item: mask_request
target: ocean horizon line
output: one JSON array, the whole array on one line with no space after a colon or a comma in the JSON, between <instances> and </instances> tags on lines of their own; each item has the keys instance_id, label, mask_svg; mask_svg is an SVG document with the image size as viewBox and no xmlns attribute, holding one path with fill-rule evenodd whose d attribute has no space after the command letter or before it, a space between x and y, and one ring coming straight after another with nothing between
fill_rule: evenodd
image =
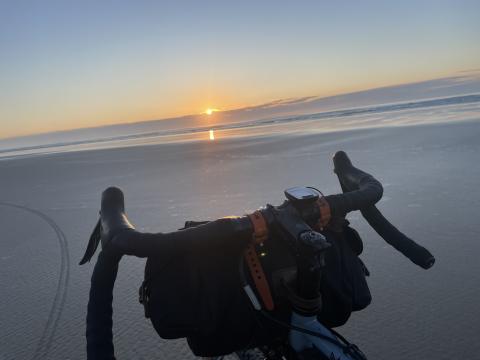
<instances>
[{"instance_id":1,"label":"ocean horizon line","mask_svg":"<svg viewBox=\"0 0 480 360\"><path fill-rule=\"evenodd\" d=\"M467 104L480 102L480 94L476 93L431 99L424 99L416 101L408 101L370 106L363 106L330 111L316 112L312 113L286 116L279 116L270 118L247 120L230 123L222 123L210 126L198 126L154 131L115 136L107 136L102 138L88 139L75 141L55 142L47 144L4 148L6 149L0 149L0 157L8 156L9 153L18 152L25 152L75 146L93 145L111 142L116 142L154 138L159 138L169 136L183 135L207 132L211 130L216 131L243 129L294 122L322 120L350 117L358 115L378 114L382 113L442 106Z\"/></svg>"}]
</instances>

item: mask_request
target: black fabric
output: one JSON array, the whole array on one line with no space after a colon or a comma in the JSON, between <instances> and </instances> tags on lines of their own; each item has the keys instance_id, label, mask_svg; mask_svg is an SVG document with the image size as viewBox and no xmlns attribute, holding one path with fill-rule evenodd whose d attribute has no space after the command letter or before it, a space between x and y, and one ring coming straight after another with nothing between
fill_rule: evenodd
<instances>
[{"instance_id":1,"label":"black fabric","mask_svg":"<svg viewBox=\"0 0 480 360\"><path fill-rule=\"evenodd\" d=\"M193 246L165 261L161 257L152 256L148 258L145 271L145 281L149 290L149 301L148 308L153 327L162 338L171 339L186 337L191 350L198 356L217 356L247 347L254 346L257 342L268 343L274 334L285 335L285 331L268 324L261 324L252 311L251 306L243 291L239 277L239 262L246 244L233 238L226 238L221 246Z\"/></svg>"},{"instance_id":2,"label":"black fabric","mask_svg":"<svg viewBox=\"0 0 480 360\"><path fill-rule=\"evenodd\" d=\"M225 239L225 243L222 247L208 246L192 246L166 260L162 257L152 256L148 258L145 271L145 280L150 291L149 307L153 324L161 337L166 338L186 337L193 333L209 333L220 320L222 303L234 300L236 294L232 294L232 289L241 288L237 275L238 261L242 247L238 243ZM230 284L229 291L225 291L224 284Z\"/></svg>"},{"instance_id":3,"label":"black fabric","mask_svg":"<svg viewBox=\"0 0 480 360\"><path fill-rule=\"evenodd\" d=\"M367 272L365 266L358 256L363 248L362 242L357 232L353 229L347 226L344 231L327 237L327 238L332 245L326 253L326 266L323 272L321 290L323 303L321 312L318 317L321 322L327 326L332 327L336 327L345 324L352 312L361 310L368 306L371 302L371 294L366 279Z\"/></svg>"},{"instance_id":4,"label":"black fabric","mask_svg":"<svg viewBox=\"0 0 480 360\"><path fill-rule=\"evenodd\" d=\"M223 242L217 246L206 246L200 242L168 259L153 255L148 258L145 273L145 280L150 293L150 298L148 308L153 326L162 338L171 339L186 337L190 347L196 356L216 356L232 352L243 348L267 344L287 334L284 330L255 313L241 286L239 274L239 263L245 244L234 239L225 238ZM360 310L369 304L371 299L365 277L364 267L358 256L362 248L361 240L353 229L346 227L342 233L325 232L327 239L332 245L326 252L326 267L322 276L321 287L323 306L318 318L327 326L339 326L346 322L352 311ZM273 274L283 268L292 266L295 262L285 245L277 239L269 239L262 250L268 254L261 260L269 282L273 284ZM291 311L289 304L281 292L274 292L275 310L272 315L288 322Z\"/></svg>"}]
</instances>

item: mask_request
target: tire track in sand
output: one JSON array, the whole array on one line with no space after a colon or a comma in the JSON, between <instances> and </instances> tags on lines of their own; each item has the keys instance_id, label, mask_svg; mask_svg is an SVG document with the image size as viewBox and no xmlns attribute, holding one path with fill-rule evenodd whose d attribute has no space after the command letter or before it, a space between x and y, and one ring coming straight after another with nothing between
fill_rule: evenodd
<instances>
[{"instance_id":1,"label":"tire track in sand","mask_svg":"<svg viewBox=\"0 0 480 360\"><path fill-rule=\"evenodd\" d=\"M61 255L60 258L60 269L56 292L48 317L46 325L38 342L34 353L32 357L33 360L39 360L46 359L52 344L57 327L65 304L69 279L70 263L67 238L59 226L55 222L54 220L42 212L26 206L4 202L0 202L0 205L5 207L16 208L28 212L37 216L43 220L54 230L59 242Z\"/></svg>"}]
</instances>

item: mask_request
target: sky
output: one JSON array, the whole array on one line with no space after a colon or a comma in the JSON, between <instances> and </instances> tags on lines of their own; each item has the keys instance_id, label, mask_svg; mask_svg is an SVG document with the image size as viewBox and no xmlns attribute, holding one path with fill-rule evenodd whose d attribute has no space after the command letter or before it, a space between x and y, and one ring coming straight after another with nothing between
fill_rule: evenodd
<instances>
[{"instance_id":1,"label":"sky","mask_svg":"<svg viewBox=\"0 0 480 360\"><path fill-rule=\"evenodd\" d=\"M476 1L327 1L97 1L12 1L0 0L0 138L79 128L174 117L205 112L209 108L232 110L283 99L311 96L323 97L374 88L451 76L480 68L480 2Z\"/></svg>"}]
</instances>

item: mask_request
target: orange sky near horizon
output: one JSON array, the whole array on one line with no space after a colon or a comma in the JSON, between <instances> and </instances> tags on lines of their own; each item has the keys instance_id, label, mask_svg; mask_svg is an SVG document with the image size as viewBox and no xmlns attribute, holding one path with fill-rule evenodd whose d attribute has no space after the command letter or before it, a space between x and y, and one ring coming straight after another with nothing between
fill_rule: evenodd
<instances>
[{"instance_id":1,"label":"orange sky near horizon","mask_svg":"<svg viewBox=\"0 0 480 360\"><path fill-rule=\"evenodd\" d=\"M329 85L304 87L303 91L290 90L269 92L258 92L245 89L219 89L215 91L208 89L191 90L190 96L180 96L167 104L162 101L161 97L157 100L154 92L139 95L140 99L132 99L113 105L109 102L93 101L83 108L84 102L77 103L65 102L50 109L42 109L35 113L41 120L31 123L28 129L23 128L6 131L4 126L0 133L0 138L5 138L81 128L86 128L109 125L130 123L179 117L189 115L204 114L208 108L213 108L222 111L233 110L262 104L281 99L310 96L326 97L381 87L428 80L448 76L458 75L458 72L440 72L430 77L421 77L415 74L409 78L404 75L398 78L386 79L368 82L361 82L357 84L352 81L348 83L337 83ZM29 111L25 111L24 116L25 120L33 115ZM17 121L23 121L20 111L17 115ZM67 122L64 114L70 114Z\"/></svg>"},{"instance_id":2,"label":"orange sky near horizon","mask_svg":"<svg viewBox=\"0 0 480 360\"><path fill-rule=\"evenodd\" d=\"M382 2L341 4L306 1L300 7L297 3L261 2L226 3L219 1L208 1L200 7L195 1L183 5L140 1L112 6L103 3L55 4L31 1L27 8L14 2L5 5L0 16L0 139L11 137L79 128L162 119L202 113L208 108L230 110L252 106L280 99L313 96L324 97L375 88L457 75L461 72L480 67L479 25L478 16L480 5L465 1L446 0L441 2L430 0L386 4Z\"/></svg>"}]
</instances>

